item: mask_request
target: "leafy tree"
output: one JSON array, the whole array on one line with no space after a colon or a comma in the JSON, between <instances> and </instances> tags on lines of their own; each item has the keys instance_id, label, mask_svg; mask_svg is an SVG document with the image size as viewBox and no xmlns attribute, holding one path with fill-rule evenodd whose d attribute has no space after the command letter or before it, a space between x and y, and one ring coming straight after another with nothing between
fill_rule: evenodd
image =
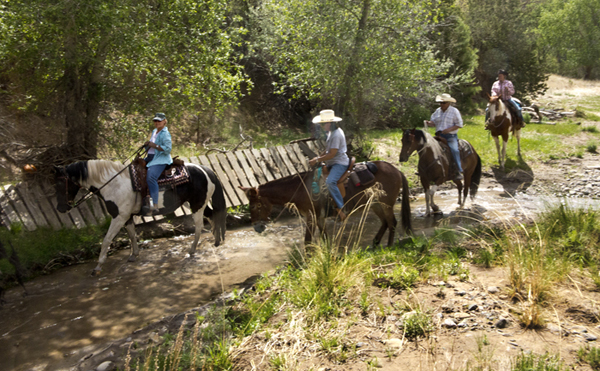
<instances>
[{"instance_id":1,"label":"leafy tree","mask_svg":"<svg viewBox=\"0 0 600 371\"><path fill-rule=\"evenodd\" d=\"M498 69L504 69L508 71L516 89L515 96L526 101L545 91L547 76L545 72L543 54L539 50L537 38L534 31L537 25L536 4L528 6L519 0L458 0L465 15L465 20L471 29L474 47L478 50L479 56L478 66L475 73L484 93L490 94L491 87L497 75Z\"/></svg>"},{"instance_id":2,"label":"leafy tree","mask_svg":"<svg viewBox=\"0 0 600 371\"><path fill-rule=\"evenodd\" d=\"M253 41L254 53L269 63L278 91L296 97L303 97L317 103L318 108L332 108L344 118L345 126L351 130L371 128L376 121L385 119L381 116L403 102L426 96L430 98L442 86L437 77L445 75L451 65L451 61L437 59L432 45L427 36L436 21L432 3L411 0L407 1L387 0L309 0L305 1L285 0L265 0L254 8Z\"/></svg>"},{"instance_id":3,"label":"leafy tree","mask_svg":"<svg viewBox=\"0 0 600 371\"><path fill-rule=\"evenodd\" d=\"M570 75L579 76L588 79L600 77L600 0L554 0L542 9L538 30L541 38L547 46L549 53L555 58L558 65L558 72Z\"/></svg>"},{"instance_id":4,"label":"leafy tree","mask_svg":"<svg viewBox=\"0 0 600 371\"><path fill-rule=\"evenodd\" d=\"M452 66L448 71L446 75L447 81L452 81L452 96L457 99L457 106L464 112L474 109L472 98L481 88L475 84L474 73L478 63L477 50L473 48L472 43L471 31L469 27L463 19L463 15L461 9L455 4L456 0L440 0L438 8L440 22L433 27L431 37L440 58L452 61Z\"/></svg>"},{"instance_id":5,"label":"leafy tree","mask_svg":"<svg viewBox=\"0 0 600 371\"><path fill-rule=\"evenodd\" d=\"M0 35L0 72L7 81L13 107L49 118L54 124L54 130L66 130L64 149L70 159L96 157L99 135L103 135L109 142L125 139L139 143L141 126L127 114L142 114L146 117L156 111L166 111L170 118L183 111L197 112L207 107L214 111L220 110L233 99L243 78L231 52L242 29L228 26L227 4L219 1L167 0L1 0L2 21L0 27L8 31ZM108 121L107 130L101 125L101 121ZM147 135L147 127L143 125L142 135Z\"/></svg>"}]
</instances>

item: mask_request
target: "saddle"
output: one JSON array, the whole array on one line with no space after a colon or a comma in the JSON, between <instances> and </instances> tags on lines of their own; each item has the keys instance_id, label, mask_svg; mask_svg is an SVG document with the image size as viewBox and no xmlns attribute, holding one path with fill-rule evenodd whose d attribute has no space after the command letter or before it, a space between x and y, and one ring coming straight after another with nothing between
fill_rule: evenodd
<instances>
[{"instance_id":1,"label":"saddle","mask_svg":"<svg viewBox=\"0 0 600 371\"><path fill-rule=\"evenodd\" d=\"M437 131L434 137L440 144L444 152L444 154L447 158L450 165L450 171L449 169L451 179L455 178L458 174L458 168L454 160L449 146L446 139L438 135ZM470 143L463 139L458 138L458 142L459 152L461 161L463 161L473 154L473 149Z\"/></svg>"},{"instance_id":2,"label":"saddle","mask_svg":"<svg viewBox=\"0 0 600 371\"><path fill-rule=\"evenodd\" d=\"M175 187L176 186L188 182L190 177L187 169L184 164L184 161L175 156L171 165L168 165L159 177L158 182L159 187L163 188L167 186ZM146 179L147 175L147 169L145 160L137 156L129 168L132 187L135 192L140 192L143 197L149 196L149 192Z\"/></svg>"},{"instance_id":3,"label":"saddle","mask_svg":"<svg viewBox=\"0 0 600 371\"><path fill-rule=\"evenodd\" d=\"M376 182L374 174L377 172L377 166L371 162L364 162L357 164L355 157L351 157L348 167L345 172L340 178L337 183L337 185L343 197L345 197L349 181L356 187L360 187L361 186L367 188ZM324 173L328 174L327 168L325 167Z\"/></svg>"}]
</instances>

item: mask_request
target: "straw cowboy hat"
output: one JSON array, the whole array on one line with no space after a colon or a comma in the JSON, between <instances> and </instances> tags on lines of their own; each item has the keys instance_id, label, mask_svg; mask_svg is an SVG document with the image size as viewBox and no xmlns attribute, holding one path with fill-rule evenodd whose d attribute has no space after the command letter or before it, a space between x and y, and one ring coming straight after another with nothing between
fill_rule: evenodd
<instances>
[{"instance_id":1,"label":"straw cowboy hat","mask_svg":"<svg viewBox=\"0 0 600 371\"><path fill-rule=\"evenodd\" d=\"M456 100L449 95L451 94L444 93L443 94L436 96L435 102L437 103L448 102L452 103L456 103Z\"/></svg>"},{"instance_id":2,"label":"straw cowboy hat","mask_svg":"<svg viewBox=\"0 0 600 371\"><path fill-rule=\"evenodd\" d=\"M339 117L336 117L333 110L322 110L319 115L313 118L312 122L316 124L321 123L334 122L338 122L343 120Z\"/></svg>"}]
</instances>

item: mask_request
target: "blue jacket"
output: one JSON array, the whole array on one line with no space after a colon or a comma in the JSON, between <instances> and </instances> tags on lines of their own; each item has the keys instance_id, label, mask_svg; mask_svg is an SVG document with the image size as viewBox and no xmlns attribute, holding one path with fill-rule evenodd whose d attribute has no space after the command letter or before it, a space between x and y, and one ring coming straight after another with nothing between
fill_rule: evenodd
<instances>
[{"instance_id":1,"label":"blue jacket","mask_svg":"<svg viewBox=\"0 0 600 371\"><path fill-rule=\"evenodd\" d=\"M168 165L172 164L172 159L170 155L172 147L171 136L166 125L157 136L155 142L159 146L164 150L162 151L155 149L155 153L154 157L147 165L147 167L158 165ZM154 129L153 134L158 129Z\"/></svg>"}]
</instances>

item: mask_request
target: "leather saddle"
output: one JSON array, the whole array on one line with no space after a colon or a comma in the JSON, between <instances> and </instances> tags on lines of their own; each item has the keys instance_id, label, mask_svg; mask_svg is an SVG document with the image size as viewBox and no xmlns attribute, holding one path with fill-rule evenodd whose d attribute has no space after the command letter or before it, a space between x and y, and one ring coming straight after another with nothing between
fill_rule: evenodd
<instances>
[{"instance_id":1,"label":"leather saddle","mask_svg":"<svg viewBox=\"0 0 600 371\"><path fill-rule=\"evenodd\" d=\"M158 179L159 186L171 185L173 187L185 183L189 181L189 174L185 165L184 161L174 156L172 164L167 166ZM133 190L141 193L142 197L148 196L149 192L146 179L147 175L147 165L144 159L137 157L132 163L130 167L130 172Z\"/></svg>"},{"instance_id":2,"label":"leather saddle","mask_svg":"<svg viewBox=\"0 0 600 371\"><path fill-rule=\"evenodd\" d=\"M354 186L358 187L362 186L367 187L371 186L375 181L374 175L377 171L377 166L373 163L362 163L356 164L356 157L351 157L347 168L344 174L340 178L337 183L338 188L345 199L346 189L349 182L352 182ZM324 174L328 174L327 168L324 166Z\"/></svg>"}]
</instances>

